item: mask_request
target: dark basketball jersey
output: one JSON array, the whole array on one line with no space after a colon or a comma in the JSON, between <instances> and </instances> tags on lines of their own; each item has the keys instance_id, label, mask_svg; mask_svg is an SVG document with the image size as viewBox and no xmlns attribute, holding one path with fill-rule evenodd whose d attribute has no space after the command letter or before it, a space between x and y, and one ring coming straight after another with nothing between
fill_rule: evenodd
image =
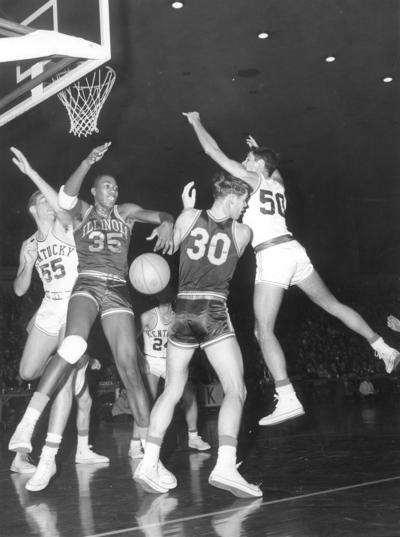
<instances>
[{"instance_id":1,"label":"dark basketball jersey","mask_svg":"<svg viewBox=\"0 0 400 537\"><path fill-rule=\"evenodd\" d=\"M128 250L131 234L131 229L122 218L119 214L117 206L114 206L107 218L101 217L96 211L94 206L90 206L87 211L80 226L75 230L74 235L79 264L78 271L80 274L87 271L113 275L126 280L128 270L127 261Z\"/></svg>"},{"instance_id":2,"label":"dark basketball jersey","mask_svg":"<svg viewBox=\"0 0 400 537\"><path fill-rule=\"evenodd\" d=\"M233 275L238 260L240 256L235 238L235 229L236 223L231 218L218 220L207 210L198 210L193 223L182 241L180 248L179 293L193 293L197 292L220 295L227 297L229 288L229 283Z\"/></svg>"}]
</instances>

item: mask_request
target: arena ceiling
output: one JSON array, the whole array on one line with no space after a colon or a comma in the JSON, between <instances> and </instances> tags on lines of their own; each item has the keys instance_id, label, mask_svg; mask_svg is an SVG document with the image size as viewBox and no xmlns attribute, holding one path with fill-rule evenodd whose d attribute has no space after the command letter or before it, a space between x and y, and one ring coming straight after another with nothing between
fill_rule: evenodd
<instances>
[{"instance_id":1,"label":"arena ceiling","mask_svg":"<svg viewBox=\"0 0 400 537\"><path fill-rule=\"evenodd\" d=\"M14 145L24 151L38 170L56 185L60 184L95 144L111 139L112 147L102 166L116 174L121 186L121 199L178 213L180 189L191 178L203 186L216 168L201 151L194 135L181 112L198 109L206 126L228 154L239 159L245 155L245 136L249 133L281 154L281 172L287 180L292 226L312 249L319 252L321 264L330 265L338 253L347 255L356 245L358 260L350 263L349 270L358 271L361 258L372 264L381 253L381 237L387 240L388 230L398 227L400 116L399 20L400 6L399 0L186 0L183 9L174 10L168 0L110 0L112 45L111 65L117 72L117 81L99 119L100 134L87 139L77 139L69 134L66 113L55 96L0 129L2 163L3 209L2 236L16 233L18 242L26 236L26 227L19 224L26 200L32 188L10 162L9 146ZM66 25L84 34L94 23L87 3L76 0L58 0L64 6ZM38 0L1 0L0 15L19 22L25 14L27 4L32 5ZM388 262L399 256L391 238L384 247ZM14 265L18 261L6 251L3 242L2 265ZM208 188L199 186L200 202L209 200ZM257 38L261 30L270 34L266 40ZM384 84L383 77L392 77L392 82ZM333 56L336 61L326 62L327 56Z\"/></svg>"}]
</instances>

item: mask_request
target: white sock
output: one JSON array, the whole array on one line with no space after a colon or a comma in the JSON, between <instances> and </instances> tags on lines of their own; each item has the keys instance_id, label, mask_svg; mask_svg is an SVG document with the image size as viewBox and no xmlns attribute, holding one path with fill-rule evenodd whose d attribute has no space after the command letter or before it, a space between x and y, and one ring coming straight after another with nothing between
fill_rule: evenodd
<instances>
[{"instance_id":1,"label":"white sock","mask_svg":"<svg viewBox=\"0 0 400 537\"><path fill-rule=\"evenodd\" d=\"M160 450L161 446L157 444L155 444L151 442L147 442L145 448L145 452L143 460L143 463L147 465L147 464L152 465L156 465L159 459Z\"/></svg>"},{"instance_id":2,"label":"white sock","mask_svg":"<svg viewBox=\"0 0 400 537\"><path fill-rule=\"evenodd\" d=\"M223 445L218 448L217 466L230 467L236 468L236 453L237 449L235 446L227 445Z\"/></svg>"},{"instance_id":3,"label":"white sock","mask_svg":"<svg viewBox=\"0 0 400 537\"><path fill-rule=\"evenodd\" d=\"M196 438L198 436L198 432L197 430L195 431L189 431L188 434L189 438Z\"/></svg>"},{"instance_id":4,"label":"white sock","mask_svg":"<svg viewBox=\"0 0 400 537\"><path fill-rule=\"evenodd\" d=\"M290 382L289 384L275 388L275 390L279 397L280 396L284 396L282 397L289 396L295 394L295 391L293 386Z\"/></svg>"},{"instance_id":5,"label":"white sock","mask_svg":"<svg viewBox=\"0 0 400 537\"><path fill-rule=\"evenodd\" d=\"M39 411L34 408L28 406L21 421L26 421L33 424L37 422L41 414Z\"/></svg>"},{"instance_id":6,"label":"white sock","mask_svg":"<svg viewBox=\"0 0 400 537\"><path fill-rule=\"evenodd\" d=\"M384 345L384 341L382 337L378 337L380 338L378 339L372 343L370 343L371 346L374 350L378 351L380 347L381 347L383 343Z\"/></svg>"},{"instance_id":7,"label":"white sock","mask_svg":"<svg viewBox=\"0 0 400 537\"><path fill-rule=\"evenodd\" d=\"M77 450L83 450L87 448L89 444L88 443L89 439L87 435L79 435L78 433L77 440Z\"/></svg>"},{"instance_id":8,"label":"white sock","mask_svg":"<svg viewBox=\"0 0 400 537\"><path fill-rule=\"evenodd\" d=\"M55 458L56 455L58 451L58 447L54 447L45 445L42 450L41 454L41 458L43 456L47 458Z\"/></svg>"}]
</instances>

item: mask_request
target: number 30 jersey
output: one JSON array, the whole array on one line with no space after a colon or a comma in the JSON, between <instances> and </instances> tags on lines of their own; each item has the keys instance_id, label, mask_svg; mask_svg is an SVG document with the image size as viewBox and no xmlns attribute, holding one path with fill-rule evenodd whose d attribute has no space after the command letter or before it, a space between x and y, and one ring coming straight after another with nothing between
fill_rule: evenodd
<instances>
[{"instance_id":1,"label":"number 30 jersey","mask_svg":"<svg viewBox=\"0 0 400 537\"><path fill-rule=\"evenodd\" d=\"M198 210L193 222L183 239L180 246L179 291L179 295L190 294L209 294L227 298L229 288L229 284L240 256L236 241L235 233L236 223L231 218L219 220L214 217L209 210Z\"/></svg>"},{"instance_id":2,"label":"number 30 jersey","mask_svg":"<svg viewBox=\"0 0 400 537\"><path fill-rule=\"evenodd\" d=\"M128 269L127 263L128 251L131 235L131 229L119 214L117 206L114 206L107 218L100 216L96 211L94 206L90 206L85 214L81 223L74 232L74 237L78 255L79 267L78 266L79 274L90 273L94 275L99 274L103 274L111 275L120 279L125 280L127 275Z\"/></svg>"},{"instance_id":3,"label":"number 30 jersey","mask_svg":"<svg viewBox=\"0 0 400 537\"><path fill-rule=\"evenodd\" d=\"M70 293L77 277L77 269L78 261L76 249L73 243L73 235L72 231L66 234L65 240L58 239L53 230L50 230L46 238L43 240L38 239L36 232L34 236L37 242L38 252L35 267L42 281L45 293L51 298L55 294L60 294L62 298L68 293Z\"/></svg>"},{"instance_id":4,"label":"number 30 jersey","mask_svg":"<svg viewBox=\"0 0 400 537\"><path fill-rule=\"evenodd\" d=\"M249 226L253 233L252 243L253 247L276 237L290 233L287 228L285 216L286 210L286 203L285 190L282 183L272 178L267 178L260 174L260 181L258 186L253 192L248 202L248 207L243 216L243 222Z\"/></svg>"}]
</instances>

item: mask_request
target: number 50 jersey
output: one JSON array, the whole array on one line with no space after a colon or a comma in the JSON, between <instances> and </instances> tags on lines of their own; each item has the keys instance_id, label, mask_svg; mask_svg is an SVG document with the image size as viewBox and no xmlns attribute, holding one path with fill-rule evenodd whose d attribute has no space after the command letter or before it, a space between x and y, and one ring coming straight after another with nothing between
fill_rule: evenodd
<instances>
[{"instance_id":1,"label":"number 50 jersey","mask_svg":"<svg viewBox=\"0 0 400 537\"><path fill-rule=\"evenodd\" d=\"M180 246L179 291L179 295L200 294L214 295L220 297L228 297L229 284L240 256L235 236L236 222L230 218L219 220L214 217L209 210L198 210L193 222L183 239Z\"/></svg>"},{"instance_id":2,"label":"number 50 jersey","mask_svg":"<svg viewBox=\"0 0 400 537\"><path fill-rule=\"evenodd\" d=\"M260 181L257 187L252 193L248 203L248 207L243 216L243 222L249 226L253 233L252 243L253 247L271 239L290 233L287 228L285 216L286 210L286 203L285 190L283 184L272 178L267 178L260 174Z\"/></svg>"}]
</instances>

